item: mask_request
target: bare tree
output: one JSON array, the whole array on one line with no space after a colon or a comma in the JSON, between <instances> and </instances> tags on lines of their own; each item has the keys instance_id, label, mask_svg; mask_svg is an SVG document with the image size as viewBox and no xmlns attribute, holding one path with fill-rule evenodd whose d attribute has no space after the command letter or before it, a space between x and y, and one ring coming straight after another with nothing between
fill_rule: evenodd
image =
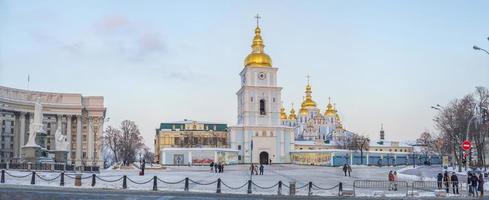
<instances>
[{"instance_id":1,"label":"bare tree","mask_svg":"<svg viewBox=\"0 0 489 200\"><path fill-rule=\"evenodd\" d=\"M143 150L143 157L145 160L145 162L152 163L154 162L154 156L155 156L153 152L151 152L151 150L149 148L145 146Z\"/></svg>"},{"instance_id":2,"label":"bare tree","mask_svg":"<svg viewBox=\"0 0 489 200\"><path fill-rule=\"evenodd\" d=\"M104 148L108 149L113 157L115 162L119 162L118 156L119 150L120 152L120 147L122 135L120 130L112 127L113 126L108 126L105 131L104 134L103 138L104 144Z\"/></svg>"},{"instance_id":3,"label":"bare tree","mask_svg":"<svg viewBox=\"0 0 489 200\"><path fill-rule=\"evenodd\" d=\"M351 150L360 151L360 156L361 164L363 164L363 152L369 149L369 146L370 140L368 137L355 134L352 137L350 147Z\"/></svg>"},{"instance_id":4,"label":"bare tree","mask_svg":"<svg viewBox=\"0 0 489 200\"><path fill-rule=\"evenodd\" d=\"M143 139L137 126L134 121L126 120L124 120L121 124L121 139L119 143L120 143L119 155L122 161L127 165L135 161L135 158L138 151L143 147L144 147Z\"/></svg>"}]
</instances>

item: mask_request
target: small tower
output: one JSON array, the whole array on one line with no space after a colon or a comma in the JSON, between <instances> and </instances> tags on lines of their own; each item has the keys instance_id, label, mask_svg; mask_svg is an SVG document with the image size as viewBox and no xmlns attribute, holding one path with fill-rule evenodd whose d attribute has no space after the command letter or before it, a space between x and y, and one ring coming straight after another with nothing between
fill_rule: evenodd
<instances>
[{"instance_id":1,"label":"small tower","mask_svg":"<svg viewBox=\"0 0 489 200\"><path fill-rule=\"evenodd\" d=\"M383 124L381 124L380 135L380 139L381 141L385 140L385 133L383 128Z\"/></svg>"}]
</instances>

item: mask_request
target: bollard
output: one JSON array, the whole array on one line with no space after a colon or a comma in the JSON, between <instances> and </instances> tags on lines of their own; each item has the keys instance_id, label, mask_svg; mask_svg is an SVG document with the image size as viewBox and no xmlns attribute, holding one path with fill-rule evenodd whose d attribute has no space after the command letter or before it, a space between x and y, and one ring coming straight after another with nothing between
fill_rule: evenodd
<instances>
[{"instance_id":1,"label":"bollard","mask_svg":"<svg viewBox=\"0 0 489 200\"><path fill-rule=\"evenodd\" d=\"M127 179L126 181L127 177L125 174L123 177L123 189L126 189L127 187Z\"/></svg>"},{"instance_id":2,"label":"bollard","mask_svg":"<svg viewBox=\"0 0 489 200\"><path fill-rule=\"evenodd\" d=\"M185 181L184 191L189 191L189 178L187 177L186 176Z\"/></svg>"},{"instance_id":3,"label":"bollard","mask_svg":"<svg viewBox=\"0 0 489 200\"><path fill-rule=\"evenodd\" d=\"M77 174L75 177L75 186L81 186L82 184L81 179L82 181L81 176L81 174Z\"/></svg>"},{"instance_id":4,"label":"bollard","mask_svg":"<svg viewBox=\"0 0 489 200\"><path fill-rule=\"evenodd\" d=\"M157 176L154 176L153 179L153 191L157 191Z\"/></svg>"},{"instance_id":5,"label":"bollard","mask_svg":"<svg viewBox=\"0 0 489 200\"><path fill-rule=\"evenodd\" d=\"M64 172L61 172L60 185L60 186L64 186Z\"/></svg>"},{"instance_id":6,"label":"bollard","mask_svg":"<svg viewBox=\"0 0 489 200\"><path fill-rule=\"evenodd\" d=\"M248 180L248 187L247 194L252 194L252 181L250 180Z\"/></svg>"},{"instance_id":7,"label":"bollard","mask_svg":"<svg viewBox=\"0 0 489 200\"><path fill-rule=\"evenodd\" d=\"M294 196L295 194L296 183L294 182L289 182L289 194L290 196Z\"/></svg>"},{"instance_id":8,"label":"bollard","mask_svg":"<svg viewBox=\"0 0 489 200\"><path fill-rule=\"evenodd\" d=\"M308 185L308 196L312 196L312 182L310 181Z\"/></svg>"},{"instance_id":9,"label":"bollard","mask_svg":"<svg viewBox=\"0 0 489 200\"><path fill-rule=\"evenodd\" d=\"M278 188L277 195L282 195L282 181L279 181L278 184Z\"/></svg>"},{"instance_id":10,"label":"bollard","mask_svg":"<svg viewBox=\"0 0 489 200\"><path fill-rule=\"evenodd\" d=\"M35 183L35 176L36 172L34 171L32 172L31 185L34 185Z\"/></svg>"},{"instance_id":11,"label":"bollard","mask_svg":"<svg viewBox=\"0 0 489 200\"><path fill-rule=\"evenodd\" d=\"M342 196L342 189L343 191L342 186L342 182L340 182L339 185L339 191L338 195L341 196Z\"/></svg>"},{"instance_id":12,"label":"bollard","mask_svg":"<svg viewBox=\"0 0 489 200\"><path fill-rule=\"evenodd\" d=\"M217 183L217 188L216 193L221 193L221 180L222 179L218 178Z\"/></svg>"},{"instance_id":13,"label":"bollard","mask_svg":"<svg viewBox=\"0 0 489 200\"><path fill-rule=\"evenodd\" d=\"M0 181L1 183L5 183L5 171L6 170L2 169L1 176L1 180Z\"/></svg>"},{"instance_id":14,"label":"bollard","mask_svg":"<svg viewBox=\"0 0 489 200\"><path fill-rule=\"evenodd\" d=\"M94 187L96 183L96 174L92 174L92 182L91 186Z\"/></svg>"}]
</instances>

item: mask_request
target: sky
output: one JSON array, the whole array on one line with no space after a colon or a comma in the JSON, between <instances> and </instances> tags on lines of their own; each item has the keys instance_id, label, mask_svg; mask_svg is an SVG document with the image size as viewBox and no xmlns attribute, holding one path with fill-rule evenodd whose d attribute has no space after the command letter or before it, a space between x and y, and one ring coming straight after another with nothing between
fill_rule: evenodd
<instances>
[{"instance_id":1,"label":"sky","mask_svg":"<svg viewBox=\"0 0 489 200\"><path fill-rule=\"evenodd\" d=\"M249 53L256 23L254 16L258 13L262 17L260 23L266 52L273 59L273 66L278 68L278 85L282 87L282 102L289 111L293 102L297 111L304 95L307 74L311 76L312 94L320 109L324 111L330 97L337 107L345 128L376 140L382 123L388 140L414 140L425 130L435 132L432 119L435 112L430 107L437 104L445 105L451 100L474 91L476 86L489 87L489 55L472 49L473 44L489 50L488 1L241 1L51 1L13 1L0 0L0 85L10 87L42 91L80 93L85 96L104 96L107 109L108 125L118 126L122 120L134 120L139 127L147 145L152 149L155 130L160 123L188 119L237 124L237 92L240 87L239 73L243 68L243 60ZM30 80L29 87L26 80L29 74Z\"/></svg>"}]
</instances>

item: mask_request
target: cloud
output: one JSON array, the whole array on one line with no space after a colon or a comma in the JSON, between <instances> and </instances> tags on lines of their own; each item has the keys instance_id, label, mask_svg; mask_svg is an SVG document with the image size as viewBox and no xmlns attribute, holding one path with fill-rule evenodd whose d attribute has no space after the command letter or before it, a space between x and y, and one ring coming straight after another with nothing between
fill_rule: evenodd
<instances>
[{"instance_id":1,"label":"cloud","mask_svg":"<svg viewBox=\"0 0 489 200\"><path fill-rule=\"evenodd\" d=\"M130 24L129 20L126 17L122 16L108 16L106 17L105 17L95 25L97 30L98 31L103 33L112 32L123 30L129 28Z\"/></svg>"}]
</instances>

